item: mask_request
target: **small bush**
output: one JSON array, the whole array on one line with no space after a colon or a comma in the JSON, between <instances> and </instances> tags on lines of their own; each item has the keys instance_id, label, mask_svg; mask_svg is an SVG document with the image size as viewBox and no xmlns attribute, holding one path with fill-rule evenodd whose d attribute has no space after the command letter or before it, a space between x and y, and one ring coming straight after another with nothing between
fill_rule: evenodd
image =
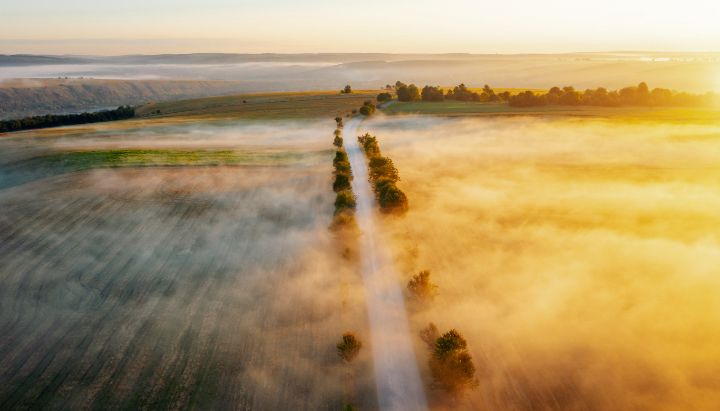
<instances>
[{"instance_id":1,"label":"small bush","mask_svg":"<svg viewBox=\"0 0 720 411\"><path fill-rule=\"evenodd\" d=\"M354 333L350 332L346 332L342 337L342 339L336 346L338 355L344 362L349 363L353 361L357 356L362 348L362 344L360 340L356 337Z\"/></svg>"},{"instance_id":2,"label":"small bush","mask_svg":"<svg viewBox=\"0 0 720 411\"><path fill-rule=\"evenodd\" d=\"M375 113L376 109L376 106L371 102L370 101L366 101L362 107L359 110L360 113L365 116L370 116Z\"/></svg>"},{"instance_id":3,"label":"small bush","mask_svg":"<svg viewBox=\"0 0 720 411\"><path fill-rule=\"evenodd\" d=\"M392 94L388 93L389 92L385 92L377 95L377 101L381 103L384 102L392 100Z\"/></svg>"}]
</instances>

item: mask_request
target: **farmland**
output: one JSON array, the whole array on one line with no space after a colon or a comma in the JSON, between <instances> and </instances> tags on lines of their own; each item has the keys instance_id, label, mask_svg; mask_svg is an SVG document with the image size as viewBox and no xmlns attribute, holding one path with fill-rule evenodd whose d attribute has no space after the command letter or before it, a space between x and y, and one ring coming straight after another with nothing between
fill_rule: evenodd
<instances>
[{"instance_id":1,"label":"farmland","mask_svg":"<svg viewBox=\"0 0 720 411\"><path fill-rule=\"evenodd\" d=\"M176 125L150 129L125 128L132 121L94 128L66 128L64 134L45 130L2 139L2 175L0 231L0 380L0 408L149 408L321 409L336 410L343 406L345 370L333 351L336 338L348 328L367 336L364 306L358 303L360 283L351 266L342 263L327 229L332 217L328 144L324 122L282 122L274 126L239 123ZM373 387L365 355L360 356L355 379L356 404L373 408ZM48 173L30 180L15 181L41 167Z\"/></svg>"},{"instance_id":2,"label":"farmland","mask_svg":"<svg viewBox=\"0 0 720 411\"><path fill-rule=\"evenodd\" d=\"M376 94L375 90L346 95L332 92L250 94L149 104L138 109L139 117L127 120L12 133L0 136L0 343L0 409L48 408L53 409L266 409L339 410L348 402L363 410L377 409L390 395L391 375L421 376L409 400L443 411L454 402L434 387L427 352L418 332L430 322L462 331L477 369L478 386L457 402L459 409L484 410L579 409L714 409L720 404L714 364L720 361L717 311L719 240L710 228L719 225L717 110L561 107L519 109L491 103L393 103L368 119L344 117ZM347 122L342 130L351 158L355 193L365 193L358 203L361 263L349 257L333 232L333 116ZM367 132L374 134L403 177L397 183L410 204L404 216L378 214L363 173L367 173L356 137ZM429 269L439 290L433 302L421 308L403 304L402 288L412 275ZM339 360L334 346L347 331L358 337L364 344L352 366ZM393 293L374 293L368 282ZM403 332L406 310L410 333ZM392 302L392 317L383 311Z\"/></svg>"},{"instance_id":3,"label":"farmland","mask_svg":"<svg viewBox=\"0 0 720 411\"><path fill-rule=\"evenodd\" d=\"M416 334L431 321L441 329L456 328L464 333L477 365L480 384L458 408L474 410L589 409L713 409L720 406L720 386L713 376L720 361L718 318L720 238L712 228L720 224L718 186L720 170L717 164L720 129L718 122L666 120L623 121L617 118L544 117L540 116L486 117L399 116L378 117L363 124L359 133L370 132L381 138L384 154L393 158L403 177L398 184L411 200L405 219L385 218L381 224L404 282L421 270L430 270L440 290L431 307L409 313ZM441 395L428 391L435 409L448 409ZM418 337L416 352L424 352ZM424 360L425 379L431 380Z\"/></svg>"}]
</instances>

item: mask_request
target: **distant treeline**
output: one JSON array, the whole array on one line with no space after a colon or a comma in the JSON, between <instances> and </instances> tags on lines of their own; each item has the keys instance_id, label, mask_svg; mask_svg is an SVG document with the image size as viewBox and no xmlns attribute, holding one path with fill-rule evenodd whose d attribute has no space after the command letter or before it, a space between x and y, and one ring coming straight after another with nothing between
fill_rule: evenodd
<instances>
[{"instance_id":1,"label":"distant treeline","mask_svg":"<svg viewBox=\"0 0 720 411\"><path fill-rule=\"evenodd\" d=\"M135 111L133 107L129 106L121 106L114 110L107 110L95 112L86 112L79 114L57 115L48 115L29 117L21 119L0 121L0 132L9 132L25 130L91 123L128 119L134 117Z\"/></svg>"},{"instance_id":2,"label":"distant treeline","mask_svg":"<svg viewBox=\"0 0 720 411\"><path fill-rule=\"evenodd\" d=\"M408 208L408 202L406 194L396 186L396 182L399 181L399 173L397 169L390 158L382 156L376 137L369 134L366 134L357 138L364 151L368 159L369 173L369 177L378 201L381 211L386 212L405 212Z\"/></svg>"},{"instance_id":3,"label":"distant treeline","mask_svg":"<svg viewBox=\"0 0 720 411\"><path fill-rule=\"evenodd\" d=\"M427 85L420 89L414 84L408 85L399 81L393 86L385 86L389 90L394 90L399 101L404 102L420 101L433 102L448 100L478 102L506 102L513 107L526 107L550 105L589 106L604 106L608 107L627 106L708 106L714 104L718 101L718 97L715 93L697 94L691 94L683 92L675 92L669 89L657 88L650 90L646 83L611 91L601 87L578 92L572 87L554 87L545 93L535 93L531 91L526 91L513 95L507 91L497 93L486 84L480 92L471 91L463 83L445 92L441 87ZM378 101L388 101L392 96L386 92L378 95Z\"/></svg>"},{"instance_id":4,"label":"distant treeline","mask_svg":"<svg viewBox=\"0 0 720 411\"><path fill-rule=\"evenodd\" d=\"M442 87L426 85L421 91L415 84L407 85L399 81L397 81L394 87L398 100L403 102L422 101L430 102L447 100L466 101L486 102L507 101L510 97L510 93L506 91L496 94L493 89L486 85L480 93L472 91L464 84L458 85L444 93ZM387 93L381 93L378 97L378 102L387 99Z\"/></svg>"},{"instance_id":5,"label":"distant treeline","mask_svg":"<svg viewBox=\"0 0 720 411\"><path fill-rule=\"evenodd\" d=\"M611 91L601 87L594 90L588 89L582 92L576 90L572 87L553 87L545 94L536 94L530 91L526 91L510 97L509 105L515 107L525 107L549 105L586 106L604 106L608 107L625 106L702 106L712 104L716 96L711 93L700 95L684 93L676 93L669 89L657 88L650 90L646 83L642 82L637 86L633 86Z\"/></svg>"}]
</instances>

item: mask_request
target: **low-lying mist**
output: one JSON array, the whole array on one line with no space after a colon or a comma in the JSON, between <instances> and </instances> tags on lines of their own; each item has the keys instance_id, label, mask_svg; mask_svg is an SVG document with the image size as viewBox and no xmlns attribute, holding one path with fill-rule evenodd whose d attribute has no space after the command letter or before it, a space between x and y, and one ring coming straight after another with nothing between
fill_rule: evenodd
<instances>
[{"instance_id":1,"label":"low-lying mist","mask_svg":"<svg viewBox=\"0 0 720 411\"><path fill-rule=\"evenodd\" d=\"M354 331L365 342L368 337L360 280L352 266L343 259L328 228L332 217L331 151L304 164L222 167L155 167L100 169L48 176L0 190L0 366L0 409L44 408L263 409L339 410L354 392L354 403L369 409L376 403L367 348L355 362L353 380L336 354L335 345L345 331ZM283 150L324 150L332 142L332 118L325 123L197 124L155 129L104 127L1 139L3 159L9 161L45 151L167 146L201 149L220 144L240 149L248 146Z\"/></svg>"},{"instance_id":2,"label":"low-lying mist","mask_svg":"<svg viewBox=\"0 0 720 411\"><path fill-rule=\"evenodd\" d=\"M385 153L395 161L402 179L399 184L410 200L410 212L402 219L387 219L383 225L406 278L427 268L441 289L432 305L411 315L416 332L432 320L442 330L456 328L466 336L477 366L480 385L462 404L464 408L497 410L578 409L616 410L623 409L718 409L720 403L720 240L716 228L720 223L719 126L652 122L623 123L616 120L514 118L453 119L422 117L378 117L364 126L378 136ZM443 405L436 395L436 407Z\"/></svg>"}]
</instances>

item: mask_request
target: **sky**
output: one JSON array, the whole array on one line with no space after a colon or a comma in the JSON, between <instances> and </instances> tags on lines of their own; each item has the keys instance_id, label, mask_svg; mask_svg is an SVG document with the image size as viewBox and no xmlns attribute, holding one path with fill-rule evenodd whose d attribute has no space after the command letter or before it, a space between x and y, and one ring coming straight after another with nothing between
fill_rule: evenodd
<instances>
[{"instance_id":1,"label":"sky","mask_svg":"<svg viewBox=\"0 0 720 411\"><path fill-rule=\"evenodd\" d=\"M637 50L654 51L720 51L720 2L713 0L544 0L475 1L471 0L367 0L355 2L328 0L269 0L259 1L237 0L125 0L121 1L75 0L0 0L0 53L98 54L109 55L137 53L222 52L256 53L261 52L395 52L428 53L451 52L489 53L516 53Z\"/></svg>"}]
</instances>

